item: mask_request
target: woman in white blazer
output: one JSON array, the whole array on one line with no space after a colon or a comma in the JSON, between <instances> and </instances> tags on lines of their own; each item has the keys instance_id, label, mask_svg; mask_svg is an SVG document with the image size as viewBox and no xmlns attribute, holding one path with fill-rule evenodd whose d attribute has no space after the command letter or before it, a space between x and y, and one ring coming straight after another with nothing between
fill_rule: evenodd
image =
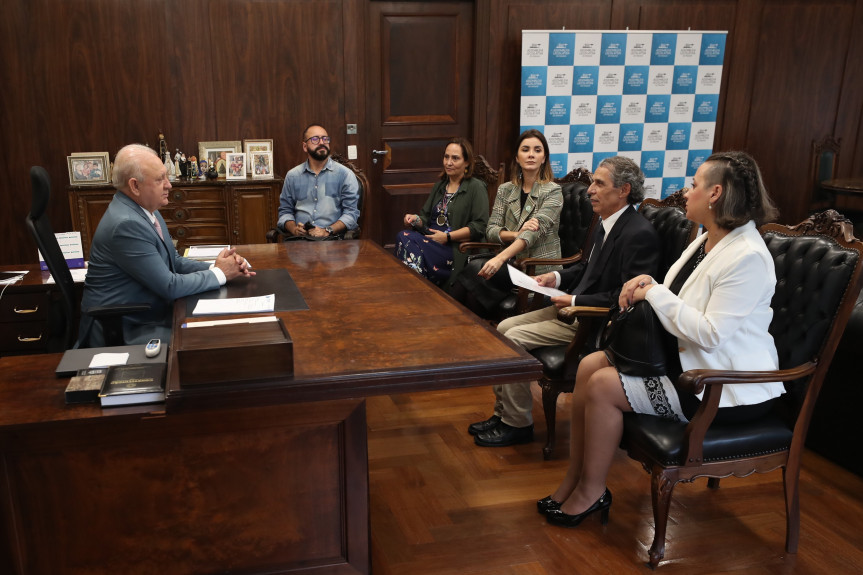
<instances>
[{"instance_id":1,"label":"woman in white blazer","mask_svg":"<svg viewBox=\"0 0 863 575\"><path fill-rule=\"evenodd\" d=\"M620 374L602 351L586 356L579 366L572 401L571 445L570 465L563 481L555 492L536 503L551 524L574 528L587 516L599 510L605 523L612 498L606 486L606 478L623 430L623 413L633 411L686 422L698 408L700 397L677 392L672 382L686 369L770 370L779 367L774 341L768 330L772 317L771 301L776 283L773 260L756 227L775 219L778 213L765 190L758 165L743 151L712 154L697 170L690 190L685 194L687 218L703 226L706 232L690 245L669 271L662 285L649 276L641 275L625 283L618 302L622 308L647 299L667 331L676 339L678 353L667 353L667 374L660 377L639 377ZM757 418L768 412L774 399L785 391L779 382L757 385L723 387L717 421L743 421Z\"/></svg>"}]
</instances>

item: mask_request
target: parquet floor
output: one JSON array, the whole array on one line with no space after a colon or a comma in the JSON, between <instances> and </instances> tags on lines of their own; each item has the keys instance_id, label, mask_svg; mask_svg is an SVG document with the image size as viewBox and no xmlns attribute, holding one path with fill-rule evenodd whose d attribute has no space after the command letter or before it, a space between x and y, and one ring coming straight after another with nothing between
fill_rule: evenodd
<instances>
[{"instance_id":1,"label":"parquet floor","mask_svg":"<svg viewBox=\"0 0 863 575\"><path fill-rule=\"evenodd\" d=\"M535 501L551 492L563 475L568 451L568 395L560 397L556 460L544 462L540 451L546 437L537 388L534 384L536 436L532 444L493 449L476 447L466 431L467 424L490 416L493 398L490 387L377 397L368 400L370 498L372 545L372 571L374 575L494 575L546 575L592 573L649 573L645 563L654 532L647 473L620 450L608 482L614 497L608 526L601 526L598 517L591 517L575 530L552 527L536 512ZM801 476L801 543L796 556L784 552L785 520L781 470L742 479L724 478L718 491L707 490L706 480L675 487L665 557L658 570L665 575L723 573L774 574L863 573L863 479L807 451Z\"/></svg>"}]
</instances>

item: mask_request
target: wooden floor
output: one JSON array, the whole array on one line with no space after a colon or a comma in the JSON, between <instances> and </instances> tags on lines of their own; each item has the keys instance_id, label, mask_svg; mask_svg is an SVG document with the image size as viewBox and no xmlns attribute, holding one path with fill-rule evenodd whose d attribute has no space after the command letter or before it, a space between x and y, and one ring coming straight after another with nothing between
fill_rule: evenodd
<instances>
[{"instance_id":1,"label":"wooden floor","mask_svg":"<svg viewBox=\"0 0 863 575\"><path fill-rule=\"evenodd\" d=\"M646 560L653 533L649 475L620 451L607 482L614 498L607 527L594 516L572 530L549 526L536 510L535 501L549 494L557 486L566 465L569 395L561 396L556 460L544 462L540 453L546 434L538 399L540 390L534 385L536 437L532 444L493 449L476 447L466 431L467 424L490 416L493 397L489 387L369 398L368 402L369 460L373 575L460 574L533 575L575 573L647 573ZM801 475L801 541L796 556L784 552L785 520L781 470L742 479L724 478L718 491L707 490L706 479L674 488L665 559L657 570L665 574L750 573L754 574L863 573L863 479L807 451Z\"/></svg>"}]
</instances>

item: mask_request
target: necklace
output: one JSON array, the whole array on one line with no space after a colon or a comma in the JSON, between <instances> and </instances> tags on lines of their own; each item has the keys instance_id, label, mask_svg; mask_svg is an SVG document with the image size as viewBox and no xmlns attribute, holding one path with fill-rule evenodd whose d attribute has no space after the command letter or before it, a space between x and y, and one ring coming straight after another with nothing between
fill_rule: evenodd
<instances>
[{"instance_id":1,"label":"necklace","mask_svg":"<svg viewBox=\"0 0 863 575\"><path fill-rule=\"evenodd\" d=\"M695 266L693 267L698 267L698 265L702 262L706 255L705 249L704 245L706 244L704 242L700 244L699 249L696 255Z\"/></svg>"},{"instance_id":2,"label":"necklace","mask_svg":"<svg viewBox=\"0 0 863 575\"><path fill-rule=\"evenodd\" d=\"M437 217L436 222L439 226L443 226L447 225L448 219L448 205L450 200L454 194L458 191L458 186L454 192L449 192L449 185L447 185L445 192L440 204L440 208L439 213Z\"/></svg>"}]
</instances>

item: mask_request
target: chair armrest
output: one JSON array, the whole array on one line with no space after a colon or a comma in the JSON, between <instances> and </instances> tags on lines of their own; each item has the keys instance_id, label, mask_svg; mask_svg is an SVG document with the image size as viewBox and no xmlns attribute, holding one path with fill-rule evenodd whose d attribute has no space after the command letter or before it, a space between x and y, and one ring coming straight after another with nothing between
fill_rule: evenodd
<instances>
[{"instance_id":1,"label":"chair armrest","mask_svg":"<svg viewBox=\"0 0 863 575\"><path fill-rule=\"evenodd\" d=\"M477 251L483 249L494 250L492 251L499 252L503 248L502 244L490 242L463 242L459 244L458 249L461 253L465 253L469 251Z\"/></svg>"},{"instance_id":2,"label":"chair armrest","mask_svg":"<svg viewBox=\"0 0 863 575\"><path fill-rule=\"evenodd\" d=\"M582 252L578 252L572 256L565 258L525 258L519 261L519 266L529 275L534 275L536 266L545 266L560 265L565 267L581 261L582 257Z\"/></svg>"},{"instance_id":3,"label":"chair armrest","mask_svg":"<svg viewBox=\"0 0 863 575\"><path fill-rule=\"evenodd\" d=\"M678 378L677 388L696 394L705 391L698 409L686 428L684 439L684 465L700 466L703 461L703 444L704 438L717 413L723 385L766 383L781 381L791 381L812 374L818 365L811 361L789 369L764 371L734 371L697 369L685 372Z\"/></svg>"},{"instance_id":4,"label":"chair armrest","mask_svg":"<svg viewBox=\"0 0 863 575\"><path fill-rule=\"evenodd\" d=\"M606 317L609 312L609 308L604 307L582 306L568 306L558 310L558 320L571 325L573 324L576 318L595 318Z\"/></svg>"},{"instance_id":5,"label":"chair armrest","mask_svg":"<svg viewBox=\"0 0 863 575\"><path fill-rule=\"evenodd\" d=\"M278 243L282 240L283 232L276 227L273 227L267 231L265 236L267 243Z\"/></svg>"},{"instance_id":6,"label":"chair armrest","mask_svg":"<svg viewBox=\"0 0 863 575\"><path fill-rule=\"evenodd\" d=\"M123 316L128 314L148 311L152 308L150 304L113 304L115 305L94 306L82 312L93 317L99 319Z\"/></svg>"},{"instance_id":7,"label":"chair armrest","mask_svg":"<svg viewBox=\"0 0 863 575\"><path fill-rule=\"evenodd\" d=\"M684 372L677 381L677 387L694 394L701 393L706 386L720 386L726 384L736 384L767 383L781 381L792 381L811 374L818 367L816 363L811 361L793 368L782 370L756 371L742 371L695 369Z\"/></svg>"}]
</instances>

